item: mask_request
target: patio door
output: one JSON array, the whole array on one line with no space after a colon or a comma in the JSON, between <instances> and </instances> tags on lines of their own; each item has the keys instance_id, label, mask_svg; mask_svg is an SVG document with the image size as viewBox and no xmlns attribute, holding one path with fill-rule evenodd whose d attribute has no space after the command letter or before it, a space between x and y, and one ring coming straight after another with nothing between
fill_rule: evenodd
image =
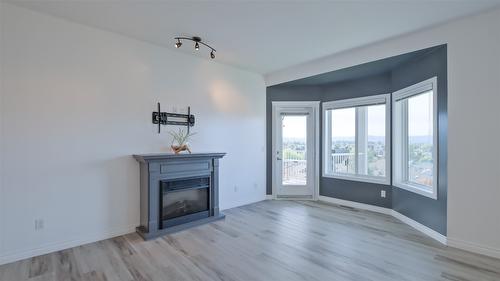
<instances>
[{"instance_id":1,"label":"patio door","mask_svg":"<svg viewBox=\"0 0 500 281\"><path fill-rule=\"evenodd\" d=\"M273 197L280 198L315 199L316 181L316 146L317 120L318 104L305 103L299 102L274 102L273 107L274 122L273 127L274 142L273 149Z\"/></svg>"}]
</instances>

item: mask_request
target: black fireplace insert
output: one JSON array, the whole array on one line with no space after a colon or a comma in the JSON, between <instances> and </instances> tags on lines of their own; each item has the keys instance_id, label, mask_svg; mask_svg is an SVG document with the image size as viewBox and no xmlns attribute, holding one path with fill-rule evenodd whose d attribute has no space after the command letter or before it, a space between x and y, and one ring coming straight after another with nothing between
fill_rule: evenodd
<instances>
[{"instance_id":1,"label":"black fireplace insert","mask_svg":"<svg viewBox=\"0 0 500 281\"><path fill-rule=\"evenodd\" d=\"M196 177L192 178L186 178L171 180L165 180L161 181L160 188L161 195L160 198L160 227L163 228L169 227L204 218L209 217L210 203L210 194L209 190L210 184L210 177Z\"/></svg>"}]
</instances>

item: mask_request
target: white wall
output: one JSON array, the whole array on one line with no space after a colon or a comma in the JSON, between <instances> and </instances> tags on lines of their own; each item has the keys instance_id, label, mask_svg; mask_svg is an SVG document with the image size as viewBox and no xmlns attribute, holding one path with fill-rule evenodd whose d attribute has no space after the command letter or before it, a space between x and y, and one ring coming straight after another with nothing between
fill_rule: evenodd
<instances>
[{"instance_id":1,"label":"white wall","mask_svg":"<svg viewBox=\"0 0 500 281\"><path fill-rule=\"evenodd\" d=\"M156 109L156 102L160 100L165 110L185 109L189 104L197 118L194 130L198 132L191 144L194 151L217 151L228 152L221 162L220 183L220 206L224 209L265 199L265 84L261 76L211 61L197 58L107 32L72 23L5 4L1 4L1 73L2 95L1 114L3 118L1 151L3 182L0 211L4 215L0 227L1 242L0 263L133 231L139 220L139 175L138 166L131 154L167 151L171 138L165 133L158 135L151 121L151 112ZM44 230L34 231L34 219L44 219ZM163 127L163 131L172 130L178 127Z\"/></svg>"},{"instance_id":2,"label":"white wall","mask_svg":"<svg viewBox=\"0 0 500 281\"><path fill-rule=\"evenodd\" d=\"M267 85L272 85L367 62L409 52L444 43L448 43L448 122L449 126L448 145L448 240L450 245L494 256L500 257L500 171L500 118L498 107L500 103L500 19L500 8L480 15L463 19L437 27L350 51L293 67L266 75Z\"/></svg>"}]
</instances>

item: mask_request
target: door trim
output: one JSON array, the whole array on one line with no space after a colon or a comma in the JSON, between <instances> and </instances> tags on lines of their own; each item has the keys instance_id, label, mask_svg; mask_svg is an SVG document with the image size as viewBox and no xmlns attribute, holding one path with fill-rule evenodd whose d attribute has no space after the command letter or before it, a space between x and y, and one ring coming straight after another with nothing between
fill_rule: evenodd
<instances>
[{"instance_id":1,"label":"door trim","mask_svg":"<svg viewBox=\"0 0 500 281\"><path fill-rule=\"evenodd\" d=\"M289 107L309 107L313 109L314 127L314 151L315 149L313 165L314 169L314 181L313 194L311 200L318 200L319 196L320 165L320 153L319 149L320 127L320 121L319 117L320 109L320 101L272 101L272 146L271 153L273 157L276 150L276 110ZM275 159L271 156L272 162L272 192L271 196L273 200L280 199L277 197L276 168L276 163Z\"/></svg>"}]
</instances>

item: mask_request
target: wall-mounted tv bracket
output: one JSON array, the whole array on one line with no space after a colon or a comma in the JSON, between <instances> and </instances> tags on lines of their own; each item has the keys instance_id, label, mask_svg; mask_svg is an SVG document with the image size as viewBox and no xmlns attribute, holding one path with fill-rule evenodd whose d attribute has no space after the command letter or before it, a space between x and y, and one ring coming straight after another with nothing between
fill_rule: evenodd
<instances>
[{"instance_id":1,"label":"wall-mounted tv bracket","mask_svg":"<svg viewBox=\"0 0 500 281\"><path fill-rule=\"evenodd\" d=\"M187 126L187 130L189 134L190 127L194 126L195 122L195 116L191 114L189 106L188 109L188 113L186 114L171 113L165 112L161 112L160 102L157 103L158 107L156 112L152 112L152 124L158 124L158 135L161 131L161 125L170 125Z\"/></svg>"}]
</instances>

